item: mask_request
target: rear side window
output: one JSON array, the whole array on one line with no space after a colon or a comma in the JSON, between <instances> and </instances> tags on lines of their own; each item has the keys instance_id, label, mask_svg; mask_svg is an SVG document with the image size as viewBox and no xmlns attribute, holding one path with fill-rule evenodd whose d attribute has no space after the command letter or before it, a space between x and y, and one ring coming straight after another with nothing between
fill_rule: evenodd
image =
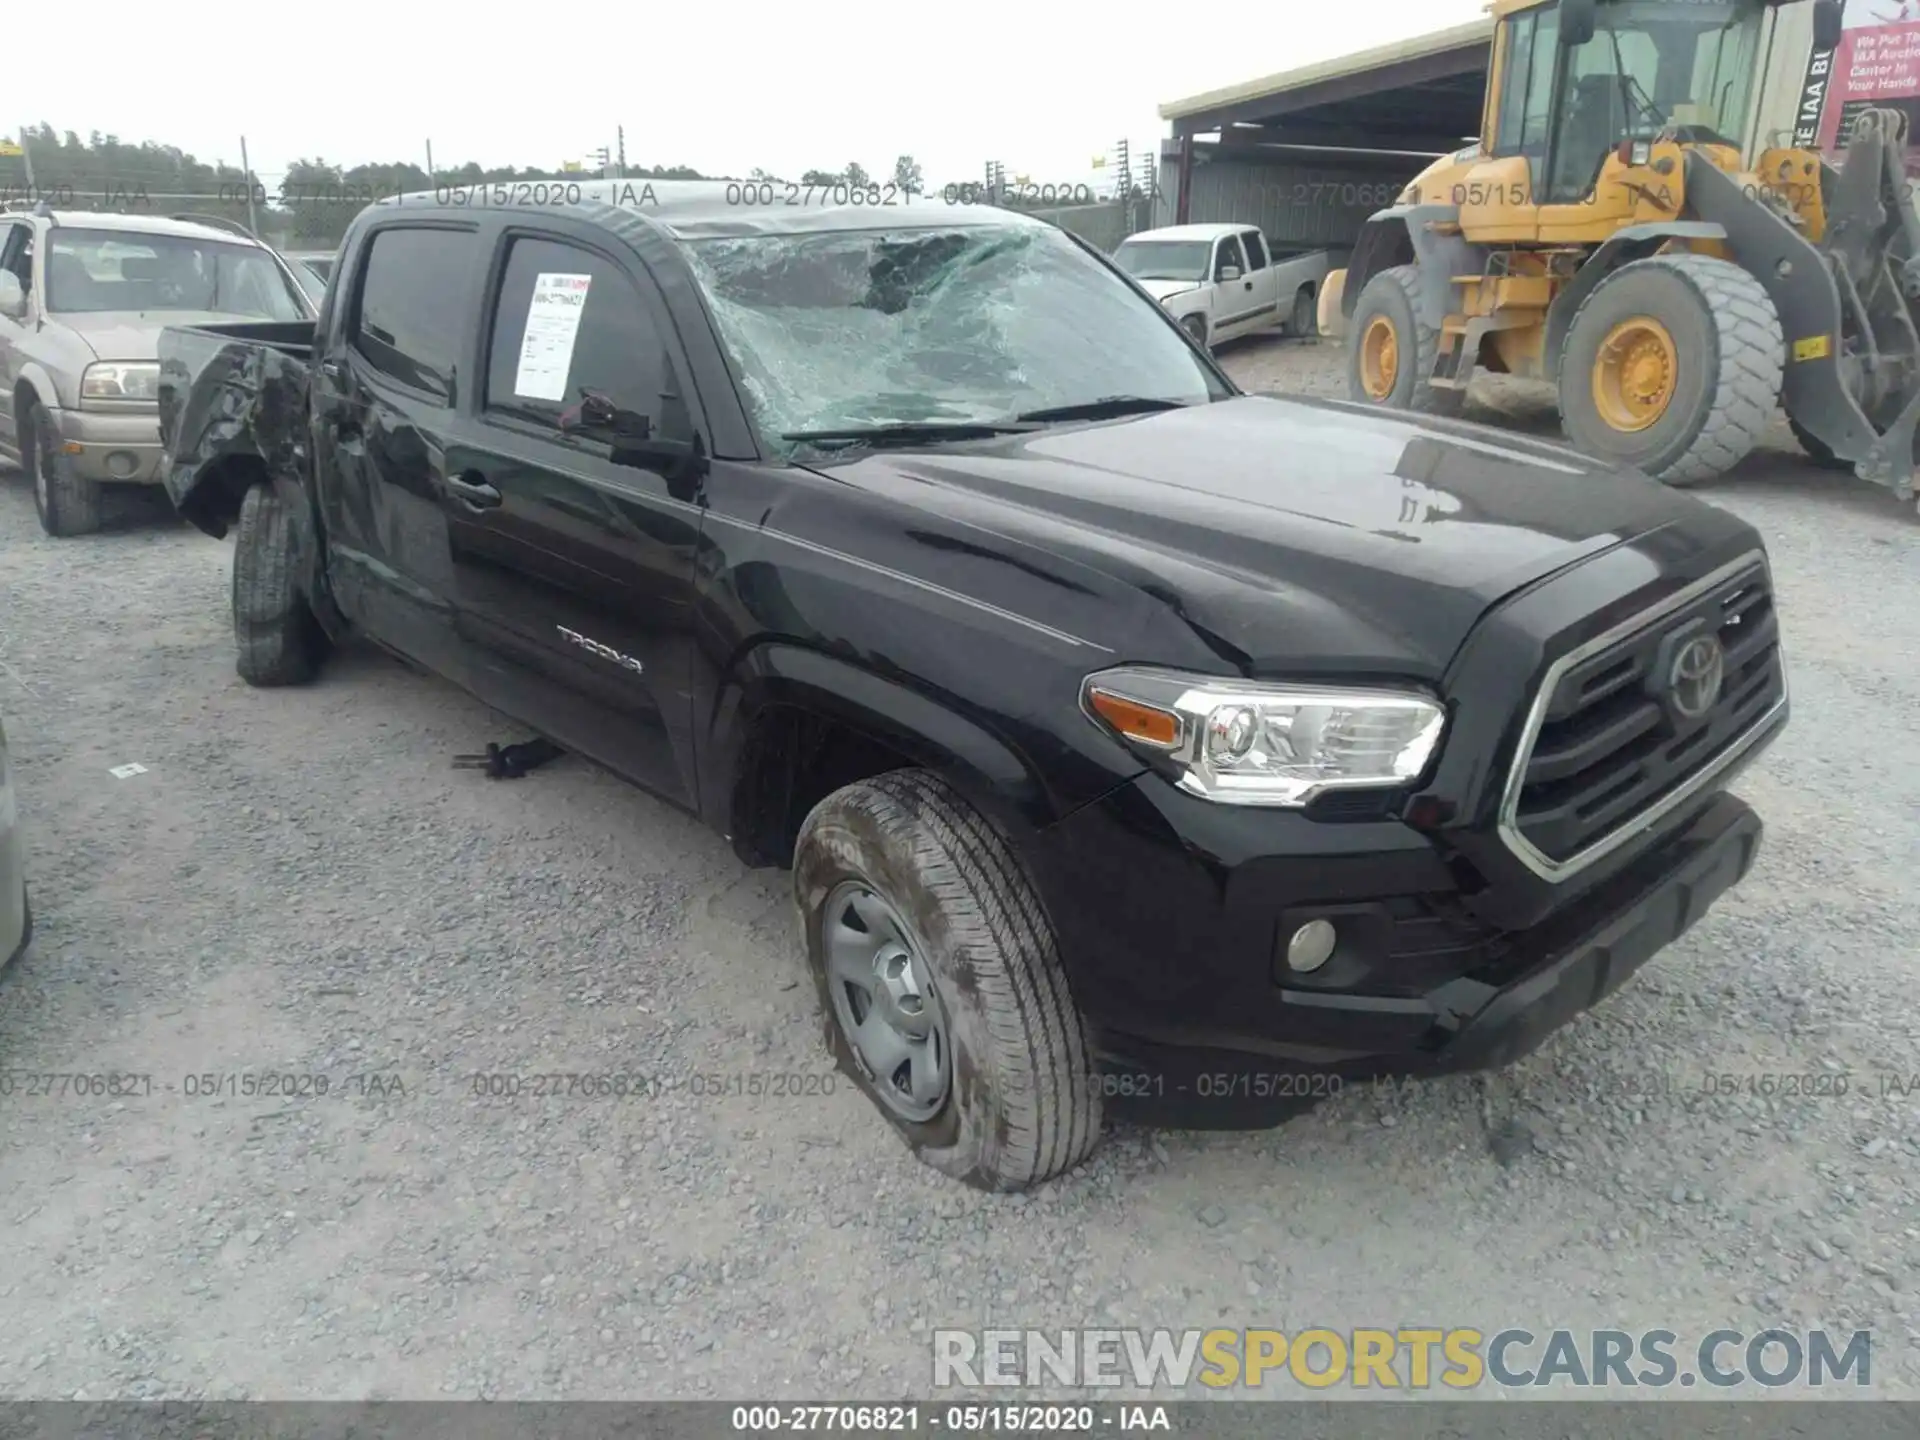
<instances>
[{"instance_id":1,"label":"rear side window","mask_svg":"<svg viewBox=\"0 0 1920 1440\"><path fill-rule=\"evenodd\" d=\"M365 265L353 345L376 370L450 404L455 398L455 369L468 311L467 297L477 250L476 237L472 230L397 228L376 232Z\"/></svg>"},{"instance_id":2,"label":"rear side window","mask_svg":"<svg viewBox=\"0 0 1920 1440\"><path fill-rule=\"evenodd\" d=\"M655 312L630 277L607 258L578 246L549 239L524 236L513 238L494 311L484 404L489 411L564 430L579 428L588 396L607 402L618 421L611 429L631 433L643 417L655 435L684 439L691 429ZM581 437L606 439L608 426Z\"/></svg>"},{"instance_id":3,"label":"rear side window","mask_svg":"<svg viewBox=\"0 0 1920 1440\"><path fill-rule=\"evenodd\" d=\"M1267 268L1269 261L1262 235L1253 231L1246 231L1241 237L1245 247L1249 271L1258 271Z\"/></svg>"}]
</instances>

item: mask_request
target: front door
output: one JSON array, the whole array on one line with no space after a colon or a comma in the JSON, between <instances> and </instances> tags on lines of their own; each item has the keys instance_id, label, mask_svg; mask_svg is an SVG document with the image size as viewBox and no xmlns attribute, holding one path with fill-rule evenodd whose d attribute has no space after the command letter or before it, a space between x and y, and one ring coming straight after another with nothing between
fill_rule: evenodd
<instances>
[{"instance_id":1,"label":"front door","mask_svg":"<svg viewBox=\"0 0 1920 1440\"><path fill-rule=\"evenodd\" d=\"M459 372L486 257L472 225L418 224L377 228L357 253L357 275L343 276L345 312L331 328L315 381L316 458L329 537L329 574L338 604L347 617L369 634L459 684L464 656L452 620L454 580L444 495L446 433L469 378Z\"/></svg>"},{"instance_id":2,"label":"front door","mask_svg":"<svg viewBox=\"0 0 1920 1440\"><path fill-rule=\"evenodd\" d=\"M28 332L28 317L16 319L0 314L0 455L21 458L30 439L19 436L13 401L15 382L24 364L20 346ZM16 221L0 227L0 270L13 275L31 305L32 263L32 228L29 222Z\"/></svg>"},{"instance_id":3,"label":"front door","mask_svg":"<svg viewBox=\"0 0 1920 1440\"><path fill-rule=\"evenodd\" d=\"M1214 338L1228 338L1242 334L1254 323L1258 304L1255 283L1247 273L1247 263L1238 238L1229 234L1216 242L1212 272L1216 300L1213 332Z\"/></svg>"},{"instance_id":4,"label":"front door","mask_svg":"<svg viewBox=\"0 0 1920 1440\"><path fill-rule=\"evenodd\" d=\"M640 452L641 435L685 441L696 431L691 399L658 289L633 257L617 255L598 232L550 219L538 232L508 230L492 268L482 389L448 447L446 495L460 626L475 692L505 713L683 806L696 806L688 671L693 562L701 523L694 487L672 467Z\"/></svg>"}]
</instances>

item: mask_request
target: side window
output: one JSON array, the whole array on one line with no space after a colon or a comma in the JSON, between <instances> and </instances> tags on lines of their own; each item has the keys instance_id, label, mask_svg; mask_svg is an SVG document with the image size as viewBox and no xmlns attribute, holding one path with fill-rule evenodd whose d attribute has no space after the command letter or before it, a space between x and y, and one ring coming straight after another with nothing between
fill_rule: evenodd
<instances>
[{"instance_id":1,"label":"side window","mask_svg":"<svg viewBox=\"0 0 1920 1440\"><path fill-rule=\"evenodd\" d=\"M1249 271L1258 271L1267 268L1269 261L1263 238L1258 232L1249 230L1242 233L1241 237L1247 255Z\"/></svg>"},{"instance_id":2,"label":"side window","mask_svg":"<svg viewBox=\"0 0 1920 1440\"><path fill-rule=\"evenodd\" d=\"M11 272L18 278L23 293L31 291L32 228L29 224L14 222L0 239L0 268Z\"/></svg>"},{"instance_id":3,"label":"side window","mask_svg":"<svg viewBox=\"0 0 1920 1440\"><path fill-rule=\"evenodd\" d=\"M1215 253L1213 277L1217 281L1223 278L1223 271L1229 267L1239 268L1244 274L1246 267L1238 240L1231 235L1219 240Z\"/></svg>"},{"instance_id":4,"label":"side window","mask_svg":"<svg viewBox=\"0 0 1920 1440\"><path fill-rule=\"evenodd\" d=\"M1499 112L1490 152L1496 156L1513 155L1521 152L1523 123L1538 12L1532 11L1507 20L1503 25L1505 53Z\"/></svg>"},{"instance_id":5,"label":"side window","mask_svg":"<svg viewBox=\"0 0 1920 1440\"><path fill-rule=\"evenodd\" d=\"M686 439L693 430L654 311L626 273L604 256L551 238L514 237L493 312L484 404L489 411L580 434L579 438L609 442L620 436Z\"/></svg>"},{"instance_id":6,"label":"side window","mask_svg":"<svg viewBox=\"0 0 1920 1440\"><path fill-rule=\"evenodd\" d=\"M1558 42L1559 17L1557 10L1538 11L1529 63L1526 96L1523 106L1518 151L1535 162L1545 158L1554 121L1553 105L1560 52Z\"/></svg>"},{"instance_id":7,"label":"side window","mask_svg":"<svg viewBox=\"0 0 1920 1440\"><path fill-rule=\"evenodd\" d=\"M455 398L455 370L468 310L469 280L479 254L474 231L436 228L396 228L375 232L364 267L352 344L376 370L452 404Z\"/></svg>"}]
</instances>

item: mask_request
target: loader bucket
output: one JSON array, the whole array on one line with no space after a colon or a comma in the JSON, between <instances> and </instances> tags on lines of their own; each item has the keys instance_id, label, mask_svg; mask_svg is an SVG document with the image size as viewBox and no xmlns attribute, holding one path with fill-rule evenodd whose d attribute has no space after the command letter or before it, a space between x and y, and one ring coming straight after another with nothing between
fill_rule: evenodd
<instances>
[{"instance_id":1,"label":"loader bucket","mask_svg":"<svg viewBox=\"0 0 1920 1440\"><path fill-rule=\"evenodd\" d=\"M1915 434L1920 420L1920 219L1905 172L1908 120L1900 111L1881 109L1861 114L1853 129L1841 169L1822 168L1827 233L1816 247L1825 272L1818 281L1832 291L1835 311L1821 323L1790 329L1785 409L1803 445L1819 461L1841 463L1908 500L1915 498Z\"/></svg>"},{"instance_id":2,"label":"loader bucket","mask_svg":"<svg viewBox=\"0 0 1920 1440\"><path fill-rule=\"evenodd\" d=\"M1337 339L1343 336L1346 328L1342 302L1348 272L1345 268L1330 271L1323 282L1318 301L1317 327L1320 335Z\"/></svg>"}]
</instances>

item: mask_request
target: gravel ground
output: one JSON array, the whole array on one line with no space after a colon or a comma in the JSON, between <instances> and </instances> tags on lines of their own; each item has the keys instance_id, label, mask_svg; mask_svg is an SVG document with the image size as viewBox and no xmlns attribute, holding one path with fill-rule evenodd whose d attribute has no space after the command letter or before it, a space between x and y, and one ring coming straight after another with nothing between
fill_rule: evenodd
<instances>
[{"instance_id":1,"label":"gravel ground","mask_svg":"<svg viewBox=\"0 0 1920 1440\"><path fill-rule=\"evenodd\" d=\"M1920 846L1920 522L1884 496L1773 449L1709 494L1770 536L1791 650L1795 722L1744 788L1771 826L1757 874L1626 990L1517 1067L1496 1075L1348 1095L1284 1129L1244 1136L1114 1131L1091 1165L1033 1197L995 1200L958 1189L917 1165L848 1088L775 1100L730 1092L752 1075L828 1076L780 875L743 872L717 836L571 759L513 785L450 770L449 756L515 732L451 688L356 651L307 692L250 692L233 676L225 546L148 513L86 540L45 540L17 475L0 478L0 705L13 741L40 928L34 949L0 987L0 1063L13 1072L150 1075L151 1093L117 1099L15 1092L0 1099L2 1394L15 1397L564 1398L926 1394L932 1326L1437 1325L1658 1328L1872 1327L1878 1391L1920 1394L1920 1087L1920 902L1911 883ZM586 1100L474 1097L475 1072L629 1071L683 1080L667 1097ZM1338 392L1339 354L1320 345L1256 341L1224 357L1250 386ZM325 1097L187 1096L187 1075L328 1075ZM1703 1075L1841 1075L1840 1098L1700 1094Z\"/></svg>"}]
</instances>

